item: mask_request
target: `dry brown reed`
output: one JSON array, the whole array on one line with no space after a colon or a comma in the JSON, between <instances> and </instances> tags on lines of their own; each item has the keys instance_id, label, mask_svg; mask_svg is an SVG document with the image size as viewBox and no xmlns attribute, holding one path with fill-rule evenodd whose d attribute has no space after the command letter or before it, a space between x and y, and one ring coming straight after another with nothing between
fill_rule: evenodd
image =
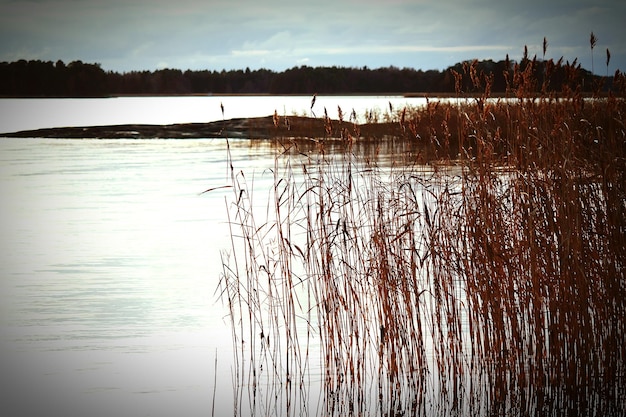
<instances>
[{"instance_id":1,"label":"dry brown reed","mask_svg":"<svg viewBox=\"0 0 626 417\"><path fill-rule=\"evenodd\" d=\"M360 147L361 134L356 123L325 120L316 143L281 142L272 172L275 181L267 205L255 203L246 174L229 165L234 193L229 205L233 241L229 259L225 257L221 290L232 321L235 356L236 415L245 403L255 415L517 415L620 415L626 411L626 133L626 77L617 71L609 97L582 98L576 64L548 63L546 80L539 84L531 59L508 70L509 98L490 98L491 75L477 73L475 62L467 64L463 73L455 73L459 100L448 102L429 100L425 108L397 111L398 138L378 143L365 155ZM549 90L549 75L567 73L570 80L559 93ZM377 159L381 147L395 142L393 161ZM462 98L461 84L485 92L471 101ZM332 133L342 139L330 153L327 139ZM317 404L315 388L317 384L322 395Z\"/></svg>"}]
</instances>

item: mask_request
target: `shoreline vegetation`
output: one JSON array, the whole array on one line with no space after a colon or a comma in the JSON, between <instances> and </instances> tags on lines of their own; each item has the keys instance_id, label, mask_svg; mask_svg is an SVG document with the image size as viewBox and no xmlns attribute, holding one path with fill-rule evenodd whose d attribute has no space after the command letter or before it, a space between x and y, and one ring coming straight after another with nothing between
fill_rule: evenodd
<instances>
[{"instance_id":1,"label":"shoreline vegetation","mask_svg":"<svg viewBox=\"0 0 626 417\"><path fill-rule=\"evenodd\" d=\"M461 81L465 76L484 94L476 100L447 103L430 100L424 108L396 110L392 121L405 139L390 164L381 164L359 147L360 127L339 116L339 122L324 119L325 137L339 136L343 148L330 152L324 139L305 149L297 141L278 141L271 190L254 189L254 179L228 159L231 195L225 202L231 234L230 249L223 252L223 269L218 292L231 321L234 363L233 376L235 415L485 416L623 416L626 409L626 102L626 78L620 73L608 98L586 100L577 79L573 76L557 98L547 87L553 68L538 87L532 66L516 69L508 80L511 100L491 100L491 77L470 64L454 74L459 97L464 96ZM320 382L321 396L310 390L312 380Z\"/></svg>"}]
</instances>

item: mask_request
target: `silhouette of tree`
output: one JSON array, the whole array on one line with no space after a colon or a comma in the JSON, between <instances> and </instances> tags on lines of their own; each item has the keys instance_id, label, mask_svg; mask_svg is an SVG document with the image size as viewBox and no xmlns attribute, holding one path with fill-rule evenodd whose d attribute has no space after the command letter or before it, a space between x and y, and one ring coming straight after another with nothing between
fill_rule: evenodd
<instances>
[{"instance_id":1,"label":"silhouette of tree","mask_svg":"<svg viewBox=\"0 0 626 417\"><path fill-rule=\"evenodd\" d=\"M246 93L295 94L337 94L356 93L360 94L447 93L455 93L455 79L452 70L461 75L460 83L461 93L480 92L482 85L475 85L474 79L484 80L485 76L493 77L492 93L501 93L514 86L513 70L516 65L519 72L529 70L538 82L532 89L549 89L546 91L558 91L575 76L585 80L585 87L588 91L598 78L575 63L562 65L562 59L556 62L528 58L527 50L520 62L484 60L472 63L475 79L466 70L471 61L460 62L443 71L433 70L424 71L411 68L385 67L373 69L366 67L321 67L299 66L278 73L267 69L219 71L164 69L154 71L104 72L99 64L90 64L75 60L67 65L60 60L55 63L49 62L20 60L12 63L0 62L0 96L95 96L139 94L227 94ZM606 77L604 84L608 89L611 84L611 77Z\"/></svg>"}]
</instances>

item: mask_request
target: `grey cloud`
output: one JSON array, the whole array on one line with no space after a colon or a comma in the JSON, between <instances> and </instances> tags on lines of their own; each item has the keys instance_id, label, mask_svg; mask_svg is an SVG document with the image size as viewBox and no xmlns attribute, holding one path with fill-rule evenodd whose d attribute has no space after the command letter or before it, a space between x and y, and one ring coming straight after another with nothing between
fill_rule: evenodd
<instances>
[{"instance_id":1,"label":"grey cloud","mask_svg":"<svg viewBox=\"0 0 626 417\"><path fill-rule=\"evenodd\" d=\"M0 60L13 60L18 57L53 60L70 58L99 62L110 70L154 69L160 61L181 69L262 67L281 69L305 62L309 65L325 64L363 66L411 65L425 69L445 67L463 59L489 57L501 60L506 53L519 56L527 43L532 53L539 52L543 36L548 37L550 57L566 53L578 55L585 66L589 60L588 42L589 31L594 30L599 39L598 48L611 48L614 62L626 67L626 38L620 18L626 14L626 6L610 1L547 1L505 2L477 1L420 1L326 0L295 2L245 0L235 3L230 0L205 1L197 0L155 0L149 3L124 0L104 2L93 0L40 0L27 7L11 1L0 0Z\"/></svg>"}]
</instances>

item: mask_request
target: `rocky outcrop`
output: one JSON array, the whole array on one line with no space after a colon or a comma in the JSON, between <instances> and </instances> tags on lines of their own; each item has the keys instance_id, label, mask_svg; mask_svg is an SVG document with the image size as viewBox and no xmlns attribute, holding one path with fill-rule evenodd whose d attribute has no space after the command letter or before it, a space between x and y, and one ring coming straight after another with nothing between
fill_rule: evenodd
<instances>
[{"instance_id":1,"label":"rocky outcrop","mask_svg":"<svg viewBox=\"0 0 626 417\"><path fill-rule=\"evenodd\" d=\"M385 123L357 125L347 122L295 116L268 117L232 119L207 123L191 123L164 125L133 124L81 127L62 127L31 130L0 134L0 137L47 138L92 138L111 139L134 138L142 139L161 138L175 138L179 139L194 138L234 138L267 139L282 137L305 138L342 137L341 133L344 128L353 135L358 136L364 135L372 137L399 134L400 126L396 123Z\"/></svg>"}]
</instances>

